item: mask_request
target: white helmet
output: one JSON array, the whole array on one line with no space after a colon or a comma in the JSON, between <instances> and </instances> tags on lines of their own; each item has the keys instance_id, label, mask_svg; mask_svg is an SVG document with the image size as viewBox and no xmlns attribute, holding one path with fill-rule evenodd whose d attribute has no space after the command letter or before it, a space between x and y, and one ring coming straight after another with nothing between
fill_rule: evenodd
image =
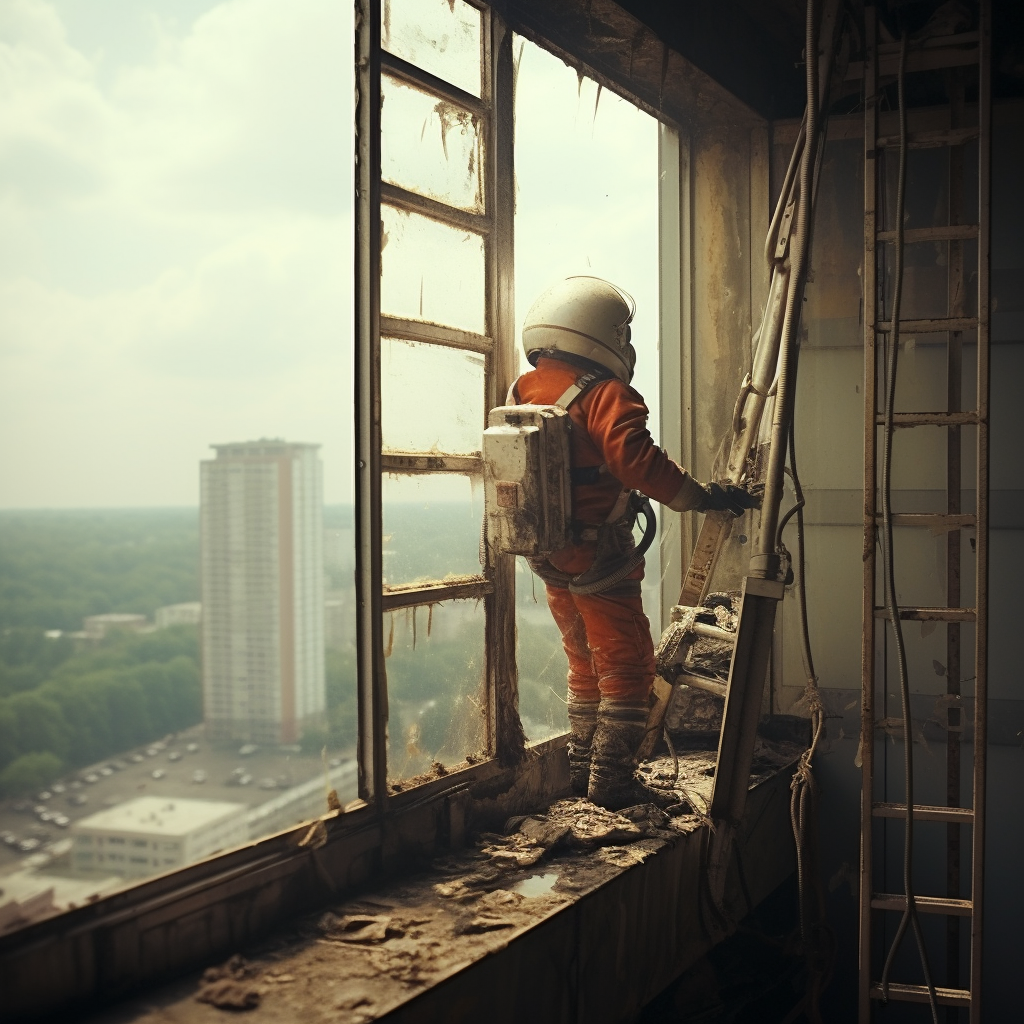
<instances>
[{"instance_id":1,"label":"white helmet","mask_svg":"<svg viewBox=\"0 0 1024 1024\"><path fill-rule=\"evenodd\" d=\"M537 298L526 317L523 329L523 345L528 360L534 366L540 355L547 351L563 352L582 357L601 364L626 383L632 379L636 355L630 342L631 334L630 324L635 312L635 303L631 296L604 279L590 276L572 276L550 287Z\"/></svg>"}]
</instances>

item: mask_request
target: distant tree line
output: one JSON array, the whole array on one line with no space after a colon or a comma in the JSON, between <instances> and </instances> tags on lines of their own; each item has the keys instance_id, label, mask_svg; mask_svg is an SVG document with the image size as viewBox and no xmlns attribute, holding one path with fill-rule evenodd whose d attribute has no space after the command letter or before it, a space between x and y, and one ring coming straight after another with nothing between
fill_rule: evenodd
<instances>
[{"instance_id":1,"label":"distant tree line","mask_svg":"<svg viewBox=\"0 0 1024 1024\"><path fill-rule=\"evenodd\" d=\"M150 615L160 606L199 599L199 522L197 509L160 509L152 510L64 510L0 511L0 633L12 627L27 626L42 629L79 630L84 616L112 612L132 612Z\"/></svg>"}]
</instances>

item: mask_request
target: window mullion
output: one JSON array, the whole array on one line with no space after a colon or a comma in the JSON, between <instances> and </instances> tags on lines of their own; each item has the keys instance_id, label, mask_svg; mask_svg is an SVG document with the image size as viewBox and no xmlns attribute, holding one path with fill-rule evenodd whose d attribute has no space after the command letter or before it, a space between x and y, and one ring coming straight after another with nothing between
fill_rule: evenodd
<instances>
[{"instance_id":1,"label":"window mullion","mask_svg":"<svg viewBox=\"0 0 1024 1024\"><path fill-rule=\"evenodd\" d=\"M380 317L380 333L384 336L403 340L416 341L485 354L489 353L493 346L493 339L489 336L431 323L394 317L385 315Z\"/></svg>"},{"instance_id":2,"label":"window mullion","mask_svg":"<svg viewBox=\"0 0 1024 1024\"><path fill-rule=\"evenodd\" d=\"M487 216L462 210L387 182L381 182L381 198L388 204L407 211L415 212L450 225L485 235L491 231L491 220Z\"/></svg>"},{"instance_id":3,"label":"window mullion","mask_svg":"<svg viewBox=\"0 0 1024 1024\"><path fill-rule=\"evenodd\" d=\"M487 266L488 330L495 342L487 364L487 409L503 404L517 371L514 320L514 98L513 33L511 28L493 8L487 15L487 31L484 36L486 97L492 107L487 136L487 209L491 216L492 230L487 239ZM510 555L493 556L488 550L486 571L495 589L486 600L486 638L490 750L504 764L519 762L525 753L526 738L518 712L518 677L516 655L515 598L515 557Z\"/></svg>"},{"instance_id":4,"label":"window mullion","mask_svg":"<svg viewBox=\"0 0 1024 1024\"><path fill-rule=\"evenodd\" d=\"M357 649L359 794L383 813L387 800L387 772L386 749L387 701L382 629L382 577L380 335L380 182L381 111L380 46L381 19L380 0L359 0L356 38L357 109L356 113L357 141L355 247L356 284L355 295L355 449Z\"/></svg>"},{"instance_id":5,"label":"window mullion","mask_svg":"<svg viewBox=\"0 0 1024 1024\"><path fill-rule=\"evenodd\" d=\"M432 93L482 117L486 117L489 109L485 101L481 100L436 76L386 51L381 51L381 70L399 80Z\"/></svg>"}]
</instances>

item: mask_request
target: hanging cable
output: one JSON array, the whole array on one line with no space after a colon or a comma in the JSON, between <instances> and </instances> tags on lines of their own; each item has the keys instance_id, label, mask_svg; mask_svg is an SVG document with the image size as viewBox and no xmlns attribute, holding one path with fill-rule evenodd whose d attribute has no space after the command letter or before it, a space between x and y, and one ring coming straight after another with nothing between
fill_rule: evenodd
<instances>
[{"instance_id":1,"label":"hanging cable","mask_svg":"<svg viewBox=\"0 0 1024 1024\"><path fill-rule=\"evenodd\" d=\"M882 1000L887 1002L890 970L909 923L915 936L927 989L933 1024L938 1024L937 1000L918 914L913 884L914 817L913 741L908 666L895 584L891 498L891 475L894 428L893 424L904 264L904 217L906 184L907 124L904 84L908 33L903 29L897 79L899 133L900 143L895 218L894 287L890 323L881 490L883 567L886 605L897 654L903 718L906 816L903 871L906 905L884 965L881 980Z\"/></svg>"}]
</instances>

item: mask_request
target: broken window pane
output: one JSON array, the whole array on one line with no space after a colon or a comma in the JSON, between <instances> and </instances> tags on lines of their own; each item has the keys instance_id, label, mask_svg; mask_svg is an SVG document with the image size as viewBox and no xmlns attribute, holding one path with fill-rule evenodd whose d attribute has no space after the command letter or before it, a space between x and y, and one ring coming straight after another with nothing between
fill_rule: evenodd
<instances>
[{"instance_id":1,"label":"broken window pane","mask_svg":"<svg viewBox=\"0 0 1024 1024\"><path fill-rule=\"evenodd\" d=\"M382 97L381 171L383 180L448 204L475 212L483 211L482 153L481 122L476 115L450 102L383 75L382 80Z\"/></svg>"},{"instance_id":2,"label":"broken window pane","mask_svg":"<svg viewBox=\"0 0 1024 1024\"><path fill-rule=\"evenodd\" d=\"M544 584L530 569L524 558L516 558L516 625L519 708L524 730L530 744L567 732L568 724L566 704L567 684L567 660L562 647L560 634L547 604Z\"/></svg>"},{"instance_id":3,"label":"broken window pane","mask_svg":"<svg viewBox=\"0 0 1024 1024\"><path fill-rule=\"evenodd\" d=\"M381 314L437 323L481 334L485 333L486 320L485 305L484 241L481 235L445 224L417 214L381 205L382 228L381 241L382 253Z\"/></svg>"},{"instance_id":4,"label":"broken window pane","mask_svg":"<svg viewBox=\"0 0 1024 1024\"><path fill-rule=\"evenodd\" d=\"M392 586L416 582L479 574L481 570L480 552L483 506L483 488L467 475L442 474L385 475L382 482L383 550L383 583Z\"/></svg>"},{"instance_id":5,"label":"broken window pane","mask_svg":"<svg viewBox=\"0 0 1024 1024\"><path fill-rule=\"evenodd\" d=\"M481 92L481 13L462 0L382 0L382 46L387 51L478 97Z\"/></svg>"},{"instance_id":6,"label":"broken window pane","mask_svg":"<svg viewBox=\"0 0 1024 1024\"><path fill-rule=\"evenodd\" d=\"M484 756L487 738L485 720L487 708L484 645L484 605L477 601L457 601L385 612L383 624L388 691L389 723L388 780L403 780L427 772L437 763L448 766L464 761L467 755Z\"/></svg>"},{"instance_id":7,"label":"broken window pane","mask_svg":"<svg viewBox=\"0 0 1024 1024\"><path fill-rule=\"evenodd\" d=\"M409 452L442 452L452 454L468 454L480 451L485 409L484 356L477 354L424 343L382 337L381 356L382 433L385 450Z\"/></svg>"}]
</instances>

